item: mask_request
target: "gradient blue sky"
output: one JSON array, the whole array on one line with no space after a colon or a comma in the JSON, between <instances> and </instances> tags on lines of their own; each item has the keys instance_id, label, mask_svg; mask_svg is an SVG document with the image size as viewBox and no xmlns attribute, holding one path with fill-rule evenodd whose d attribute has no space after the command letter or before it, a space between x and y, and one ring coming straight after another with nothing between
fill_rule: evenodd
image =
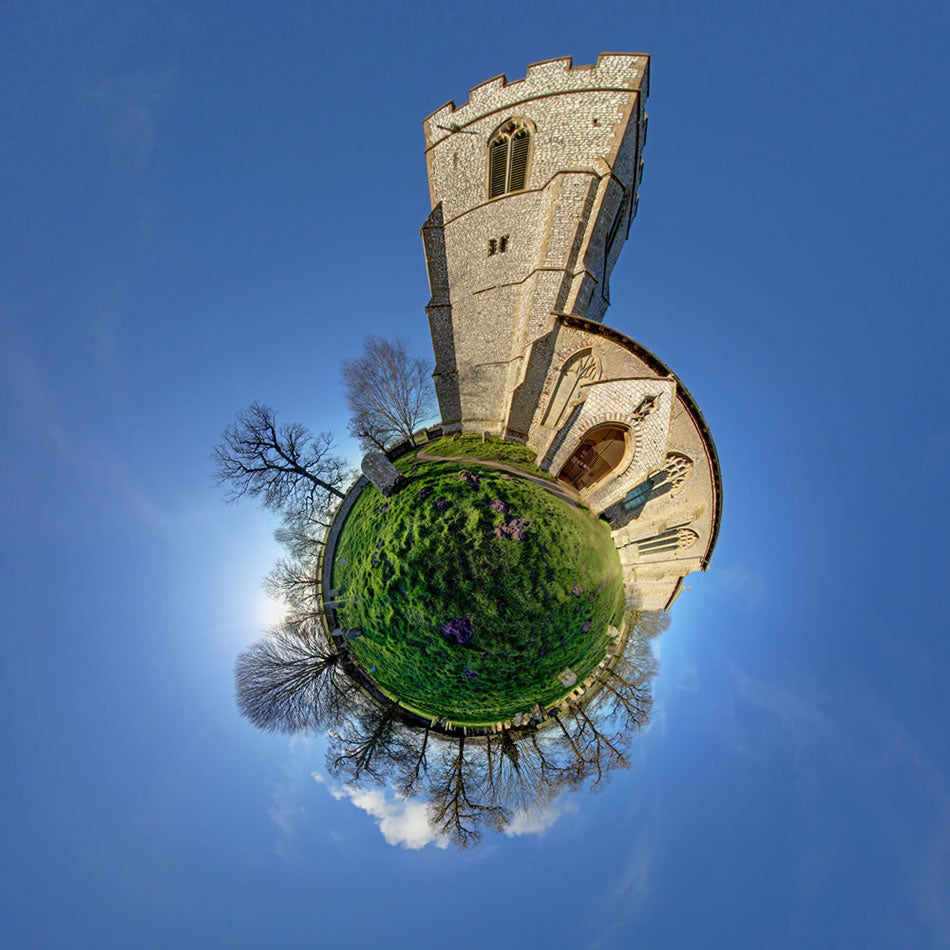
<instances>
[{"instance_id":1,"label":"gradient blue sky","mask_svg":"<svg viewBox=\"0 0 950 950\"><path fill-rule=\"evenodd\" d=\"M391 947L945 947L950 945L950 652L939 562L948 531L944 493L950 450L944 359L948 343L946 55L949 7L936 3L607 3L480 4L4 3L0 9L0 264L4 541L2 946L126 948L375 945ZM418 814L383 794L353 799L321 776L321 743L261 735L239 718L232 700L232 660L269 620L259 582L275 555L272 518L248 506L225 507L212 487L208 451L235 410L255 398L272 402L285 418L346 433L336 368L368 332L403 336L428 355L427 286L418 229L428 213L421 118L500 71L519 78L529 62L564 54L590 63L603 48L653 54L650 134L638 217L614 277L608 322L644 342L679 373L704 410L720 451L726 497L722 532L709 574L691 578L662 644L654 724L638 742L634 765L597 797L578 797L465 855L424 842Z\"/></svg>"}]
</instances>

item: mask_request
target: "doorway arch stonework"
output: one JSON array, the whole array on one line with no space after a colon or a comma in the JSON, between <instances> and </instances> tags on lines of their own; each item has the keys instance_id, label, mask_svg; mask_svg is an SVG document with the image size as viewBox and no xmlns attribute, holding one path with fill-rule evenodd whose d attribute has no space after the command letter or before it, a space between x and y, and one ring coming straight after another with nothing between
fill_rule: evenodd
<instances>
[{"instance_id":1,"label":"doorway arch stonework","mask_svg":"<svg viewBox=\"0 0 950 950\"><path fill-rule=\"evenodd\" d=\"M676 382L668 379L642 378L598 381L588 385L586 400L557 436L559 447L546 466L551 473L560 473L577 448L593 429L609 424L625 427L629 432L629 444L624 458L608 477L580 492L582 499L598 512L627 493L648 471L661 465L665 455Z\"/></svg>"},{"instance_id":2,"label":"doorway arch stonework","mask_svg":"<svg viewBox=\"0 0 950 950\"><path fill-rule=\"evenodd\" d=\"M591 489L609 476L633 455L633 439L629 426L610 422L589 427L557 475L558 480L566 482L577 491Z\"/></svg>"}]
</instances>

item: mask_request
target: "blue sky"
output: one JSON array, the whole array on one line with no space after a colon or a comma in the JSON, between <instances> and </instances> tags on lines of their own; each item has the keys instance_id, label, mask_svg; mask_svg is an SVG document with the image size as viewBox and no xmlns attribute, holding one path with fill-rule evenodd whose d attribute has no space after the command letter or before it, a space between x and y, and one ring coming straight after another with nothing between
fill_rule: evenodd
<instances>
[{"instance_id":1,"label":"blue sky","mask_svg":"<svg viewBox=\"0 0 950 950\"><path fill-rule=\"evenodd\" d=\"M293 941L400 946L942 947L950 944L949 654L938 560L948 528L941 492L950 450L942 355L947 349L945 52L950 14L941 4L523 3L497 12L466 4L9 3L0 13L0 287L4 532L4 853L0 942L9 947L258 947ZM321 743L262 735L238 717L232 699L232 660L269 621L260 581L274 557L273 518L248 506L226 507L212 486L208 452L235 410L256 398L274 403L283 417L346 435L337 368L367 334L401 335L428 354L426 277L418 229L428 213L421 118L496 73L520 77L527 63L563 54L590 63L603 48L653 54L650 135L638 217L614 275L608 323L641 340L677 371L704 410L721 456L726 501L721 537L708 574L692 577L663 639L653 726L637 741L634 765L598 796L565 798L553 811L464 855L420 840L419 815L387 796L351 797L322 776Z\"/></svg>"}]
</instances>

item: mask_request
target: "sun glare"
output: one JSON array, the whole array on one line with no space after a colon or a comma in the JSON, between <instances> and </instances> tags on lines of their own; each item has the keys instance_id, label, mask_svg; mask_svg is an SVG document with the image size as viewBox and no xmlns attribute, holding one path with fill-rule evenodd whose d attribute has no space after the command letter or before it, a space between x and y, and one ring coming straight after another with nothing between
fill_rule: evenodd
<instances>
[{"instance_id":1,"label":"sun glare","mask_svg":"<svg viewBox=\"0 0 950 950\"><path fill-rule=\"evenodd\" d=\"M272 627L281 623L284 619L287 613L287 608L285 604L277 600L262 593L257 601L256 610L257 621L260 626L266 628Z\"/></svg>"}]
</instances>

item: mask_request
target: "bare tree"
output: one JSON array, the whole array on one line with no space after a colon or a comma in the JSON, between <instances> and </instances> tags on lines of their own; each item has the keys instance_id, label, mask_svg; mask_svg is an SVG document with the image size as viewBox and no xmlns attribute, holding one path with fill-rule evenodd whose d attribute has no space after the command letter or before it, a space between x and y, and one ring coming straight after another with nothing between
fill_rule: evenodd
<instances>
[{"instance_id":1,"label":"bare tree","mask_svg":"<svg viewBox=\"0 0 950 950\"><path fill-rule=\"evenodd\" d=\"M625 729L641 729L648 723L652 707L653 699L651 687L646 683L627 681L615 671L607 669L602 673L600 685L604 693L604 702L609 707L606 712L608 718L619 717L625 722Z\"/></svg>"},{"instance_id":2,"label":"bare tree","mask_svg":"<svg viewBox=\"0 0 950 950\"><path fill-rule=\"evenodd\" d=\"M274 539L282 544L295 561L315 562L323 547L325 534L331 520L329 512L310 509L298 509L290 508L282 511L282 525L274 531Z\"/></svg>"},{"instance_id":3,"label":"bare tree","mask_svg":"<svg viewBox=\"0 0 950 950\"><path fill-rule=\"evenodd\" d=\"M344 657L327 640L318 624L294 625L288 623L274 629L239 655L235 664L236 697L240 712L259 728L269 731L296 733L323 726L337 718L353 686L343 670Z\"/></svg>"},{"instance_id":4,"label":"bare tree","mask_svg":"<svg viewBox=\"0 0 950 950\"><path fill-rule=\"evenodd\" d=\"M631 637L635 636L640 639L652 639L669 629L672 619L671 613L666 610L647 611L643 610L633 610L630 619Z\"/></svg>"},{"instance_id":5,"label":"bare tree","mask_svg":"<svg viewBox=\"0 0 950 950\"><path fill-rule=\"evenodd\" d=\"M509 821L508 812L504 807L481 800L484 796L485 775L480 762L476 762L476 753L466 751L466 738L463 732L457 739L454 748L450 747L441 755L437 766L432 772L429 785L430 791L429 819L434 829L447 836L461 849L479 842L483 825L499 830Z\"/></svg>"},{"instance_id":6,"label":"bare tree","mask_svg":"<svg viewBox=\"0 0 950 950\"><path fill-rule=\"evenodd\" d=\"M608 731L612 723L609 717L601 714L602 703L599 697L591 703L584 703L573 700L567 700L567 713L573 722L574 730L573 745L582 749L581 755L586 766L590 789L598 789L615 768L629 768L627 749L632 738L631 732L622 730Z\"/></svg>"},{"instance_id":7,"label":"bare tree","mask_svg":"<svg viewBox=\"0 0 950 950\"><path fill-rule=\"evenodd\" d=\"M287 509L303 512L323 511L330 507L332 497L344 498L343 487L348 475L347 467L342 459L332 454L333 438L329 432L314 434L298 423L277 424L275 411L271 407L255 402L237 414L234 422L225 429L221 440L212 453L218 483L228 486L226 497L229 502L247 495L259 499L264 508L276 511Z\"/></svg>"},{"instance_id":8,"label":"bare tree","mask_svg":"<svg viewBox=\"0 0 950 950\"><path fill-rule=\"evenodd\" d=\"M434 400L429 365L421 359L409 356L406 342L370 336L364 340L363 353L358 359L343 361L343 375L347 404L352 414L349 424L350 434L358 439L364 449L376 448L383 451L394 438L403 437L414 443L411 435L434 411Z\"/></svg>"},{"instance_id":9,"label":"bare tree","mask_svg":"<svg viewBox=\"0 0 950 950\"><path fill-rule=\"evenodd\" d=\"M533 736L534 743L525 741L525 737L516 738L509 729L498 733L489 733L484 738L486 753L486 782L489 799L492 803L513 810L529 811L549 801L557 791L560 783L551 780L544 767L544 762L538 753L537 738Z\"/></svg>"},{"instance_id":10,"label":"bare tree","mask_svg":"<svg viewBox=\"0 0 950 950\"><path fill-rule=\"evenodd\" d=\"M364 697L351 708L341 724L342 733L330 733L331 745L327 753L327 768L332 776L356 784L365 776L381 785L405 759L409 749L404 728L399 717L401 707L397 701L384 705Z\"/></svg>"},{"instance_id":11,"label":"bare tree","mask_svg":"<svg viewBox=\"0 0 950 950\"><path fill-rule=\"evenodd\" d=\"M418 730L414 730L410 733L412 741L407 747L407 753L400 765L396 778L396 787L401 794L408 797L418 790L419 786L427 775L428 771L428 760L427 756L431 731L431 725L425 724L420 737Z\"/></svg>"},{"instance_id":12,"label":"bare tree","mask_svg":"<svg viewBox=\"0 0 950 950\"><path fill-rule=\"evenodd\" d=\"M316 575L316 564L309 560L286 558L279 558L266 576L263 583L264 589L269 596L286 604L291 611L309 613L319 610L319 591Z\"/></svg>"}]
</instances>

